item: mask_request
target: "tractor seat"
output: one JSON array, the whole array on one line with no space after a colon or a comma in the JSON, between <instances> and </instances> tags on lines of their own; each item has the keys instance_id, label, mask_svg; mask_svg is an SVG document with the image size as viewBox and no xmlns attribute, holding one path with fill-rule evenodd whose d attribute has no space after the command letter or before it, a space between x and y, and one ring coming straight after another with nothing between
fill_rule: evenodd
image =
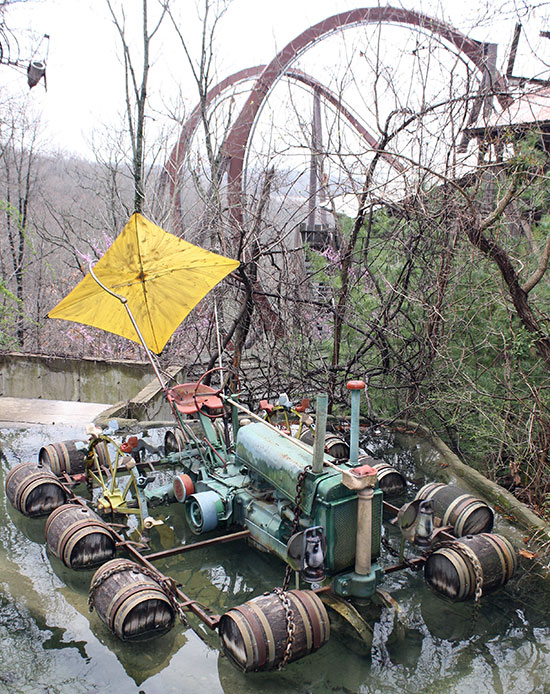
<instances>
[{"instance_id":1,"label":"tractor seat","mask_svg":"<svg viewBox=\"0 0 550 694\"><path fill-rule=\"evenodd\" d=\"M168 401L181 413L186 415L195 414L203 407L207 407L211 410L221 410L216 416L221 416L223 405L222 400L216 395L217 391L209 386L201 383L192 382L180 384L168 389L167 394ZM215 415L212 412L211 416Z\"/></svg>"}]
</instances>

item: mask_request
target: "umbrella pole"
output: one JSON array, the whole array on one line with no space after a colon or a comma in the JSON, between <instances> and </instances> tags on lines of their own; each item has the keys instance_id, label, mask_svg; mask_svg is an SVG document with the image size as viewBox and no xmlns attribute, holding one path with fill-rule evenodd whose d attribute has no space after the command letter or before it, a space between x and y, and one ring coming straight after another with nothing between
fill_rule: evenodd
<instances>
[{"instance_id":1,"label":"umbrella pole","mask_svg":"<svg viewBox=\"0 0 550 694\"><path fill-rule=\"evenodd\" d=\"M128 304L127 298L114 292L102 283L95 274L91 263L89 263L89 270L92 277L98 285L108 293L119 300L124 306L127 312L129 318L133 326L146 353L155 374L163 390L166 391L166 385L161 375L158 367L151 352L146 344L142 334Z\"/></svg>"}]
</instances>

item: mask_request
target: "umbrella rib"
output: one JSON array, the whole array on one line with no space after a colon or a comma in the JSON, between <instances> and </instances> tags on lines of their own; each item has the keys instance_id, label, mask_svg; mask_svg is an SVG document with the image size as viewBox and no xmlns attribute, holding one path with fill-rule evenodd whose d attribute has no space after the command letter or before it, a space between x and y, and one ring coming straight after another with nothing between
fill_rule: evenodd
<instances>
[{"instance_id":1,"label":"umbrella rib","mask_svg":"<svg viewBox=\"0 0 550 694\"><path fill-rule=\"evenodd\" d=\"M135 219L135 229L136 245L139 267L139 274L138 278L142 285L142 288L146 319L149 325L149 329L155 342L155 346L158 350L158 342L156 333L150 313L149 305L144 273L143 260L141 250L141 245L138 227L138 217L136 214Z\"/></svg>"}]
</instances>

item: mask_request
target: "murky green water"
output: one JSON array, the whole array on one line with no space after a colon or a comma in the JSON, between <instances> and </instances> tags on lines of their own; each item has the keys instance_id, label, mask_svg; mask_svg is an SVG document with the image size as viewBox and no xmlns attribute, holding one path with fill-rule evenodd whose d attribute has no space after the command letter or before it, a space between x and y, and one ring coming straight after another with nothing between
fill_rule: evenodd
<instances>
[{"instance_id":1,"label":"murky green water","mask_svg":"<svg viewBox=\"0 0 550 694\"><path fill-rule=\"evenodd\" d=\"M389 575L384 586L399 603L406 626L402 634L389 637L391 614L384 611L375 629L371 655L357 655L353 644L335 634L324 648L280 673L244 675L236 671L218 651L216 634L207 634L205 643L191 629L178 626L162 638L142 645L125 645L110 634L95 614L87 613L87 593L92 571L72 572L47 553L43 539L45 519L27 519L10 507L2 492L0 496L0 693L75 694L97 692L164 694L266 692L398 694L427 693L502 694L550 694L550 590L528 563L506 588L484 598L477 615L470 604L452 604L430 592L420 574L405 573ZM158 567L181 582L186 593L220 612L274 587L282 581L282 566L277 560L247 548L244 543L235 543L167 559ZM6 471L21 460L34 460L41 444L82 437L82 428L35 429L3 431L0 483L3 491ZM173 505L160 510L166 525L152 532L155 548L167 547L187 537L180 506ZM412 476L411 462L406 459L401 463Z\"/></svg>"}]
</instances>

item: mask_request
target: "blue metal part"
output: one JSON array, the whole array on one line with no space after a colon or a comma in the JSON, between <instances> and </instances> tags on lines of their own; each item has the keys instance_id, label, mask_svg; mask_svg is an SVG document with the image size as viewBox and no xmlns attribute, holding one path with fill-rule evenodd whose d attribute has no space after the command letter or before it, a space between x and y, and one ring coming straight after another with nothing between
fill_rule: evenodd
<instances>
[{"instance_id":1,"label":"blue metal part","mask_svg":"<svg viewBox=\"0 0 550 694\"><path fill-rule=\"evenodd\" d=\"M351 412L350 435L350 448L349 461L350 465L355 465L358 461L359 422L360 416L360 400L361 390L351 390Z\"/></svg>"},{"instance_id":2,"label":"blue metal part","mask_svg":"<svg viewBox=\"0 0 550 694\"><path fill-rule=\"evenodd\" d=\"M382 580L384 576L384 570L376 563L371 565L371 572L367 575L363 575L359 574L354 571L336 576L333 583L332 588L335 593L343 597L349 597L365 599L371 598L374 594L378 585Z\"/></svg>"},{"instance_id":3,"label":"blue metal part","mask_svg":"<svg viewBox=\"0 0 550 694\"><path fill-rule=\"evenodd\" d=\"M187 519L193 532L200 534L214 530L218 525L218 514L223 515L224 507L222 498L215 491L203 491L189 496L185 506Z\"/></svg>"}]
</instances>

